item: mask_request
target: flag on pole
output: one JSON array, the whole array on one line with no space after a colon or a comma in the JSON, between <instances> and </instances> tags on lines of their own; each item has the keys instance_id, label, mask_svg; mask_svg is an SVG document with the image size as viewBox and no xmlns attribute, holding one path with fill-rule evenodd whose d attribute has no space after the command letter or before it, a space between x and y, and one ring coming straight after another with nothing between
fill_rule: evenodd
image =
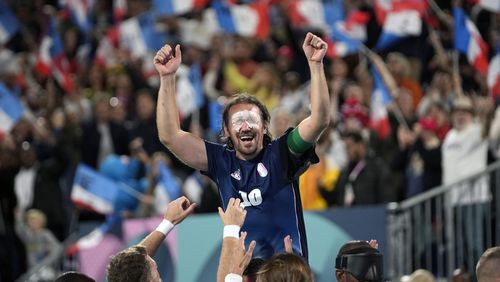
<instances>
[{"instance_id":1,"label":"flag on pole","mask_svg":"<svg viewBox=\"0 0 500 282\"><path fill-rule=\"evenodd\" d=\"M269 23L268 8L266 4L262 3L255 3L247 5L231 5L218 0L213 2L212 7L215 13L220 29L224 32L232 34L237 34L243 36L255 36L259 38L266 38L269 33Z\"/></svg>"},{"instance_id":2,"label":"flag on pole","mask_svg":"<svg viewBox=\"0 0 500 282\"><path fill-rule=\"evenodd\" d=\"M138 58L144 57L150 52L155 52L163 46L166 40L165 34L157 28L154 14L151 12L147 12L135 17L123 21L119 26L118 31L118 35L120 46L125 49L130 51L133 57Z\"/></svg>"},{"instance_id":3,"label":"flag on pole","mask_svg":"<svg viewBox=\"0 0 500 282\"><path fill-rule=\"evenodd\" d=\"M0 132L9 132L16 123L22 116L24 112L24 109L17 96L2 83L0 83Z\"/></svg>"},{"instance_id":4,"label":"flag on pole","mask_svg":"<svg viewBox=\"0 0 500 282\"><path fill-rule=\"evenodd\" d=\"M111 214L115 209L115 202L120 192L120 186L115 182L96 171L88 166L83 164L79 164L75 175L71 197L72 200L77 206L103 214Z\"/></svg>"},{"instance_id":5,"label":"flag on pole","mask_svg":"<svg viewBox=\"0 0 500 282\"><path fill-rule=\"evenodd\" d=\"M17 19L10 9L3 0L0 0L0 45L5 43L15 34L19 31L20 27L19 21Z\"/></svg>"},{"instance_id":6,"label":"flag on pole","mask_svg":"<svg viewBox=\"0 0 500 282\"><path fill-rule=\"evenodd\" d=\"M153 0L152 5L154 10L160 15L164 15L168 16L173 15L178 15L202 9L208 4L209 0Z\"/></svg>"},{"instance_id":7,"label":"flag on pole","mask_svg":"<svg viewBox=\"0 0 500 282\"><path fill-rule=\"evenodd\" d=\"M371 70L374 88L371 95L370 118L370 127L378 134L381 139L385 139L389 135L390 131L390 125L388 117L387 109L387 105L392 102L392 98L389 91L382 78L378 70L373 66Z\"/></svg>"},{"instance_id":8,"label":"flag on pole","mask_svg":"<svg viewBox=\"0 0 500 282\"><path fill-rule=\"evenodd\" d=\"M85 33L89 33L93 26L91 15L94 3L94 0L60 0L60 5L67 11L68 11L72 20L76 25L79 29L81 31Z\"/></svg>"},{"instance_id":9,"label":"flag on pole","mask_svg":"<svg viewBox=\"0 0 500 282\"><path fill-rule=\"evenodd\" d=\"M297 27L309 26L323 29L330 32L336 22L343 21L345 17L342 0L294 0L289 4L288 9L289 16L292 24Z\"/></svg>"},{"instance_id":10,"label":"flag on pole","mask_svg":"<svg viewBox=\"0 0 500 282\"><path fill-rule=\"evenodd\" d=\"M458 8L453 8L454 26L454 48L460 52L466 55L469 62L472 66L482 74L486 75L488 71L488 46L482 38L477 28L471 20L466 15L462 9Z\"/></svg>"},{"instance_id":11,"label":"flag on pole","mask_svg":"<svg viewBox=\"0 0 500 282\"><path fill-rule=\"evenodd\" d=\"M53 75L60 86L64 89L66 93L71 93L74 87L73 82L70 76L70 66L64 51L63 44L55 23L54 19L50 19L48 33L43 38L39 48L39 52L35 68L37 72L47 77Z\"/></svg>"},{"instance_id":12,"label":"flag on pole","mask_svg":"<svg viewBox=\"0 0 500 282\"><path fill-rule=\"evenodd\" d=\"M489 65L488 73L487 78L487 83L489 90L490 94L494 97L500 97L500 49L492 59ZM500 47L500 42L499 45Z\"/></svg>"},{"instance_id":13,"label":"flag on pole","mask_svg":"<svg viewBox=\"0 0 500 282\"><path fill-rule=\"evenodd\" d=\"M395 11L389 12L385 18L385 21L383 25L381 34L375 47L375 48L380 50L385 49L391 46L401 40L407 37L412 36L417 36L421 34L422 25L422 21L420 13L416 10L402 10L400 11Z\"/></svg>"}]
</instances>

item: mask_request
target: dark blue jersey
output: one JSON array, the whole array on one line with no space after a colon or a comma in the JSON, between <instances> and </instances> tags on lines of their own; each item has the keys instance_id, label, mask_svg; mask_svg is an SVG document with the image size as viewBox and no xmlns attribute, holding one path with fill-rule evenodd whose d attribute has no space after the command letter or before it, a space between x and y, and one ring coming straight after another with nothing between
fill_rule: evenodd
<instances>
[{"instance_id":1,"label":"dark blue jersey","mask_svg":"<svg viewBox=\"0 0 500 282\"><path fill-rule=\"evenodd\" d=\"M317 163L318 159L312 148L300 157L295 156L288 150L287 139L290 129L286 134L264 146L263 150L252 160L241 160L236 157L235 151L226 146L205 141L208 161L208 170L207 174L218 186L224 211L230 198L240 198L246 207L247 215L242 231L248 231L246 243L256 240L257 244L252 256L266 259L277 253L284 252L284 245L283 240L286 235L291 235L294 252L307 259L307 245L300 197L298 185L298 177L312 161Z\"/></svg>"}]
</instances>

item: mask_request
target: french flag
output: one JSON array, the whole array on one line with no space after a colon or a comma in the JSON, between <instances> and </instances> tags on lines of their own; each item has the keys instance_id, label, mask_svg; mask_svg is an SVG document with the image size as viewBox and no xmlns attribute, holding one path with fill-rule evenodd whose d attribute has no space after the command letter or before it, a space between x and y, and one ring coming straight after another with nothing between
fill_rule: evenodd
<instances>
[{"instance_id":1,"label":"french flag","mask_svg":"<svg viewBox=\"0 0 500 282\"><path fill-rule=\"evenodd\" d=\"M81 31L85 33L89 33L93 26L91 16L92 9L94 4L94 0L60 0L60 4L63 8L69 12L73 21Z\"/></svg>"},{"instance_id":2,"label":"french flag","mask_svg":"<svg viewBox=\"0 0 500 282\"><path fill-rule=\"evenodd\" d=\"M327 56L331 58L337 58L346 56L351 54L356 53L360 50L361 42L357 40L352 38L346 34L342 31L336 28L334 28L332 32L331 39L327 39L328 45Z\"/></svg>"},{"instance_id":3,"label":"french flag","mask_svg":"<svg viewBox=\"0 0 500 282\"><path fill-rule=\"evenodd\" d=\"M127 0L113 0L113 17L116 23L117 22L121 22L124 18L126 15L128 11Z\"/></svg>"},{"instance_id":4,"label":"french flag","mask_svg":"<svg viewBox=\"0 0 500 282\"><path fill-rule=\"evenodd\" d=\"M208 4L209 0L153 0L153 8L158 14L163 16L184 14L192 11L201 10Z\"/></svg>"},{"instance_id":5,"label":"french flag","mask_svg":"<svg viewBox=\"0 0 500 282\"><path fill-rule=\"evenodd\" d=\"M478 5L487 10L491 12L498 13L500 13L500 0L472 0L471 2L474 4Z\"/></svg>"},{"instance_id":6,"label":"french flag","mask_svg":"<svg viewBox=\"0 0 500 282\"><path fill-rule=\"evenodd\" d=\"M122 48L131 51L132 56L136 58L142 58L148 55L149 52L155 52L163 46L166 39L165 35L161 31L157 29L155 17L151 11L149 11L139 16L127 19L119 25L118 32L119 43Z\"/></svg>"},{"instance_id":7,"label":"french flag","mask_svg":"<svg viewBox=\"0 0 500 282\"><path fill-rule=\"evenodd\" d=\"M428 6L428 0L374 0L373 5L377 21L380 25L384 25L384 24L389 13L407 10L415 10L419 12L421 16L427 14Z\"/></svg>"},{"instance_id":8,"label":"french flag","mask_svg":"<svg viewBox=\"0 0 500 282\"><path fill-rule=\"evenodd\" d=\"M410 9L403 10L392 11L387 14L382 28L382 32L374 49L382 50L388 48L399 41L409 36L417 36L421 34L422 26L422 20L420 12L416 10Z\"/></svg>"},{"instance_id":9,"label":"french flag","mask_svg":"<svg viewBox=\"0 0 500 282\"><path fill-rule=\"evenodd\" d=\"M490 93L493 97L500 97L500 52L497 52L496 56L492 58L492 59L489 66L487 78L487 82Z\"/></svg>"},{"instance_id":10,"label":"french flag","mask_svg":"<svg viewBox=\"0 0 500 282\"><path fill-rule=\"evenodd\" d=\"M71 199L74 204L82 208L104 214L112 214L115 210L115 203L120 192L120 187L117 183L101 174L88 166L83 164L79 164L75 176L71 195Z\"/></svg>"},{"instance_id":11,"label":"french flag","mask_svg":"<svg viewBox=\"0 0 500 282\"><path fill-rule=\"evenodd\" d=\"M288 7L288 11L292 24L297 27L309 26L311 27L320 28L331 31L336 22L343 21L345 17L342 0L293 0Z\"/></svg>"},{"instance_id":12,"label":"french flag","mask_svg":"<svg viewBox=\"0 0 500 282\"><path fill-rule=\"evenodd\" d=\"M118 42L117 36L118 30L117 28L113 28L108 30L107 34L101 39L96 50L95 62L100 66L104 68L117 64L118 61L116 55L116 49Z\"/></svg>"},{"instance_id":13,"label":"french flag","mask_svg":"<svg viewBox=\"0 0 500 282\"><path fill-rule=\"evenodd\" d=\"M389 135L390 131L390 125L388 117L387 108L388 104L392 103L392 98L389 91L384 82L378 70L373 66L371 70L374 86L371 96L370 125L370 126L378 135L381 139L385 139Z\"/></svg>"},{"instance_id":14,"label":"french flag","mask_svg":"<svg viewBox=\"0 0 500 282\"><path fill-rule=\"evenodd\" d=\"M213 1L212 8L214 9L217 21L221 30L227 33L250 37L254 36L260 38L267 38L269 31L269 23L268 8L266 4L258 2L246 5L232 5L224 3L220 0Z\"/></svg>"},{"instance_id":15,"label":"french flag","mask_svg":"<svg viewBox=\"0 0 500 282\"><path fill-rule=\"evenodd\" d=\"M167 199L174 200L182 196L182 191L181 184L169 168L161 161L158 166L159 168L159 175L157 181L157 185L155 190L161 195Z\"/></svg>"},{"instance_id":16,"label":"french flag","mask_svg":"<svg viewBox=\"0 0 500 282\"><path fill-rule=\"evenodd\" d=\"M70 66L66 56L65 55L62 41L56 27L54 20L50 20L48 33L43 38L40 47L36 65L35 67L36 71L46 77L50 76L52 74L56 80L66 93L71 93L74 87L73 82L70 76Z\"/></svg>"},{"instance_id":17,"label":"french flag","mask_svg":"<svg viewBox=\"0 0 500 282\"><path fill-rule=\"evenodd\" d=\"M466 55L470 64L483 75L486 75L488 71L488 47L482 38L478 30L472 21L467 17L462 9L458 8L453 8L454 26L454 48L460 52Z\"/></svg>"},{"instance_id":18,"label":"french flag","mask_svg":"<svg viewBox=\"0 0 500 282\"><path fill-rule=\"evenodd\" d=\"M0 83L0 133L9 132L16 123L22 116L24 112L24 109L18 98L16 97L15 93L10 90L2 83Z\"/></svg>"},{"instance_id":19,"label":"french flag","mask_svg":"<svg viewBox=\"0 0 500 282\"><path fill-rule=\"evenodd\" d=\"M370 19L370 15L368 13L360 11L353 11L346 17L345 21L338 21L336 25L337 28L351 38L359 41L363 42L367 39L366 26Z\"/></svg>"},{"instance_id":20,"label":"french flag","mask_svg":"<svg viewBox=\"0 0 500 282\"><path fill-rule=\"evenodd\" d=\"M5 43L15 34L19 31L20 25L17 19L12 12L9 7L5 4L3 0L0 0L0 45Z\"/></svg>"},{"instance_id":21,"label":"french flag","mask_svg":"<svg viewBox=\"0 0 500 282\"><path fill-rule=\"evenodd\" d=\"M98 246L102 243L109 243L117 241L121 245L121 233L122 218L120 213L114 213L107 216L105 222L96 228L86 235L78 239L74 244L70 245L66 251L67 255L72 256L81 251L88 250L94 248Z\"/></svg>"}]
</instances>

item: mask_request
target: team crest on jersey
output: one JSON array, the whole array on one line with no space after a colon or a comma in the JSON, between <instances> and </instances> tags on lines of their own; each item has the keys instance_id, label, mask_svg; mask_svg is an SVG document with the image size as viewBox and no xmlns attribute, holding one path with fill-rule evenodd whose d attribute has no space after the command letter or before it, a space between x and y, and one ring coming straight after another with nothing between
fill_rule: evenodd
<instances>
[{"instance_id":1,"label":"team crest on jersey","mask_svg":"<svg viewBox=\"0 0 500 282\"><path fill-rule=\"evenodd\" d=\"M235 172L231 173L231 176L235 179L239 181L240 179L241 181L241 176L240 169L236 170Z\"/></svg>"},{"instance_id":2,"label":"team crest on jersey","mask_svg":"<svg viewBox=\"0 0 500 282\"><path fill-rule=\"evenodd\" d=\"M262 177L266 177L268 175L268 171L264 165L262 164L264 163L259 163L257 167L257 170L260 176Z\"/></svg>"}]
</instances>

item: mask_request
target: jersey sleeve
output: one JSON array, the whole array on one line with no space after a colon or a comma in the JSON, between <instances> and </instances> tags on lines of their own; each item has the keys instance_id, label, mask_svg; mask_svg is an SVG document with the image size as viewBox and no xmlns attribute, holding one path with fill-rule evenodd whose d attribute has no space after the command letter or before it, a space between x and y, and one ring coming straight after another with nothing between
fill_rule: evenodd
<instances>
[{"instance_id":1,"label":"jersey sleeve","mask_svg":"<svg viewBox=\"0 0 500 282\"><path fill-rule=\"evenodd\" d=\"M319 159L315 152L315 145L299 156L293 154L288 147L287 139L293 128L289 128L278 140L280 149L280 160L283 166L283 172L286 178L286 180L290 181L301 175L309 166L311 164L318 163Z\"/></svg>"},{"instance_id":2,"label":"jersey sleeve","mask_svg":"<svg viewBox=\"0 0 500 282\"><path fill-rule=\"evenodd\" d=\"M211 142L205 140L205 144L207 156L208 166L208 171L201 171L202 174L206 175L215 181L216 180L217 168L216 164L219 162L223 161L224 151L225 149L223 145L218 144Z\"/></svg>"}]
</instances>

